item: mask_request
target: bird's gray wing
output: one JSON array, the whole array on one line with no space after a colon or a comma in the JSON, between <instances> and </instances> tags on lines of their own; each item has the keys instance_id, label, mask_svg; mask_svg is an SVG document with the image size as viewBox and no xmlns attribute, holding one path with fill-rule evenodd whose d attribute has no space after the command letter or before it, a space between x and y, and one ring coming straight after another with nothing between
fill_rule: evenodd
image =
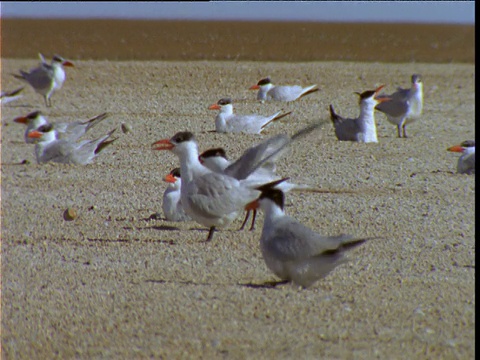
<instances>
[{"instance_id":1,"label":"bird's gray wing","mask_svg":"<svg viewBox=\"0 0 480 360\"><path fill-rule=\"evenodd\" d=\"M286 216L275 224L275 228L270 234L270 239L265 246L268 252L280 261L293 261L310 258L324 253L333 251L337 249L344 243L353 238L349 235L344 235L329 237L323 236L315 232L309 228L290 217Z\"/></svg>"},{"instance_id":2,"label":"bird's gray wing","mask_svg":"<svg viewBox=\"0 0 480 360\"><path fill-rule=\"evenodd\" d=\"M46 147L41 157L41 162L48 162L50 161L62 163L70 163L70 157L72 153L75 149L75 145L65 141L60 140Z\"/></svg>"},{"instance_id":3,"label":"bird's gray wing","mask_svg":"<svg viewBox=\"0 0 480 360\"><path fill-rule=\"evenodd\" d=\"M334 123L335 131L338 139L344 141L358 141L358 134L361 130L356 119L346 118L338 118Z\"/></svg>"},{"instance_id":4,"label":"bird's gray wing","mask_svg":"<svg viewBox=\"0 0 480 360\"><path fill-rule=\"evenodd\" d=\"M50 87L54 74L53 69L50 65L46 64L42 64L42 65L32 70L28 73L24 72L21 72L22 76L34 87L37 89L46 89Z\"/></svg>"},{"instance_id":5,"label":"bird's gray wing","mask_svg":"<svg viewBox=\"0 0 480 360\"><path fill-rule=\"evenodd\" d=\"M281 134L270 138L263 142L246 150L241 157L227 167L224 172L226 174L240 180L247 178L252 172L252 168L256 165L263 159L267 157L287 144L290 139L288 135ZM281 155L279 152L277 157L269 159L267 166L269 166Z\"/></svg>"},{"instance_id":6,"label":"bird's gray wing","mask_svg":"<svg viewBox=\"0 0 480 360\"><path fill-rule=\"evenodd\" d=\"M404 115L408 110L408 101L405 99L391 99L393 100L383 102L376 105L375 109L394 117L398 117Z\"/></svg>"},{"instance_id":7,"label":"bird's gray wing","mask_svg":"<svg viewBox=\"0 0 480 360\"><path fill-rule=\"evenodd\" d=\"M472 153L462 159L463 161L461 162L463 162L461 166L462 170L462 172L469 174L474 174L475 172L475 153Z\"/></svg>"},{"instance_id":8,"label":"bird's gray wing","mask_svg":"<svg viewBox=\"0 0 480 360\"><path fill-rule=\"evenodd\" d=\"M246 178L256 170L267 164L268 166L282 155L285 154L287 146L296 141L302 138L316 129L320 128L326 121L317 121L303 128L289 138L287 135L282 134L272 138L258 145L267 147L268 151L258 149L249 149L253 154L247 155L245 152L246 160L239 164L240 170L236 170L236 178L242 180ZM269 150L268 146L272 146Z\"/></svg>"},{"instance_id":9,"label":"bird's gray wing","mask_svg":"<svg viewBox=\"0 0 480 360\"><path fill-rule=\"evenodd\" d=\"M242 205L244 199L244 204L254 200L255 196L259 195L259 191L252 191L252 194L247 194L241 191L238 187L239 183L236 179L227 177L219 173L208 173L196 179L191 185L187 187L187 195L189 199L189 206L199 213L206 217L221 217L230 213L243 210Z\"/></svg>"}]
</instances>

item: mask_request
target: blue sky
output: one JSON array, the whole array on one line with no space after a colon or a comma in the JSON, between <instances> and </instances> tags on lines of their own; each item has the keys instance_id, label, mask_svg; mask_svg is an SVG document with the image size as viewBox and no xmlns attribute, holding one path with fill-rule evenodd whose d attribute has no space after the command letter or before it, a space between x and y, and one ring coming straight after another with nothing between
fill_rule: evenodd
<instances>
[{"instance_id":1,"label":"blue sky","mask_svg":"<svg viewBox=\"0 0 480 360\"><path fill-rule=\"evenodd\" d=\"M348 2L336 1L252 1L248 2L236 1L191 2L35 2L19 2L1 1L1 18L108 18L141 19L224 20L271 20L294 21L349 22L402 22L425 23L450 23L471 24L475 23L474 11L475 5L474 1L367 1L363 2L357 1Z\"/></svg>"}]
</instances>

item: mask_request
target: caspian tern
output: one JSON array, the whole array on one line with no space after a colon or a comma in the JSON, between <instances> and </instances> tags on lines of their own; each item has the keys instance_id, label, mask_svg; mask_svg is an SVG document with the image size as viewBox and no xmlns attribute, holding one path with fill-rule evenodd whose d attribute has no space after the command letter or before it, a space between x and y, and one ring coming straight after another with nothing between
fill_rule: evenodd
<instances>
[{"instance_id":1,"label":"caspian tern","mask_svg":"<svg viewBox=\"0 0 480 360\"><path fill-rule=\"evenodd\" d=\"M260 80L257 84L250 87L249 90L259 90L257 94L257 100L263 102L267 100L284 101L288 102L296 100L306 95L310 94L314 92L319 91L318 85L312 85L304 88L298 85L290 85L276 86L272 84L270 78L268 77Z\"/></svg>"},{"instance_id":2,"label":"caspian tern","mask_svg":"<svg viewBox=\"0 0 480 360\"><path fill-rule=\"evenodd\" d=\"M37 143L35 147L36 158L38 163L45 163L50 161L59 163L83 165L90 163L98 154L117 139L108 140L115 130L115 129L103 136L94 140L85 140L79 143L72 142L68 140L57 139L57 132L51 124L41 126L36 130L29 132L28 137L36 139Z\"/></svg>"},{"instance_id":3,"label":"caspian tern","mask_svg":"<svg viewBox=\"0 0 480 360\"><path fill-rule=\"evenodd\" d=\"M77 140L90 129L108 117L109 113L103 113L84 121L79 121L59 123L50 123L57 132L57 138L66 140L73 142ZM35 111L24 116L15 118L14 122L25 124L27 128L24 134L25 142L28 143L33 143L37 141L33 138L27 136L32 131L38 129L40 126L50 124L40 111Z\"/></svg>"},{"instance_id":4,"label":"caspian tern","mask_svg":"<svg viewBox=\"0 0 480 360\"><path fill-rule=\"evenodd\" d=\"M237 218L238 214L248 202L253 200L259 192L244 185L244 182L233 177L212 171L202 165L198 159L198 146L193 134L189 132L179 132L170 139L156 141L154 150L170 150L180 158L180 172L182 176L181 193L181 201L185 211L192 219L205 226L209 227L209 233L206 240L207 242L211 240L216 227L225 227Z\"/></svg>"},{"instance_id":5,"label":"caspian tern","mask_svg":"<svg viewBox=\"0 0 480 360\"><path fill-rule=\"evenodd\" d=\"M216 104L212 104L209 108L211 110L221 110L215 117L215 122L216 132L223 133L231 132L236 133L240 132L254 134L259 134L269 125L273 122L278 120L292 113L290 112L282 114L282 110L270 116L264 116L256 114L244 115L237 115L233 113L233 107L231 98L221 98Z\"/></svg>"},{"instance_id":6,"label":"caspian tern","mask_svg":"<svg viewBox=\"0 0 480 360\"><path fill-rule=\"evenodd\" d=\"M245 171L238 172L236 177L221 173L212 171L201 164L198 158L198 146L193 134L189 132L179 132L169 139L163 139L152 144L154 150L169 150L179 157L180 163L180 172L182 177L181 194L181 201L187 215L197 222L210 228L206 242L211 240L216 227L226 227L238 217L239 212L244 211L244 206L255 199L259 194L258 190L253 189L246 179L250 174L273 158L295 139L317 128L322 124L314 124L302 130L295 135L281 147L267 156L263 154L259 160L254 161L250 164L245 164Z\"/></svg>"},{"instance_id":7,"label":"caspian tern","mask_svg":"<svg viewBox=\"0 0 480 360\"><path fill-rule=\"evenodd\" d=\"M174 168L164 179L169 185L165 191L163 195L162 209L166 220L175 222L192 220L185 212L182 206L180 197L181 197L181 182L180 168Z\"/></svg>"},{"instance_id":8,"label":"caspian tern","mask_svg":"<svg viewBox=\"0 0 480 360\"><path fill-rule=\"evenodd\" d=\"M20 70L20 74L13 74L14 77L25 81L32 86L35 91L43 96L47 107L51 107L51 97L53 93L61 88L65 80L65 72L63 68L64 66L69 67L74 67L73 63L64 59L60 56L54 55L50 64L48 64L44 61L43 57L40 53L39 55L42 61L38 67L34 68L27 72Z\"/></svg>"},{"instance_id":9,"label":"caspian tern","mask_svg":"<svg viewBox=\"0 0 480 360\"><path fill-rule=\"evenodd\" d=\"M305 288L310 286L319 279L324 277L339 265L348 261L344 256L345 252L364 243L369 239L356 239L349 235L342 235L329 237L320 235L291 217L286 215L284 211L284 195L282 191L270 186L263 186L256 188L262 192L258 199L247 205L247 209L260 208L264 211L265 215L260 241L261 252L268 268L283 281L278 283L291 282Z\"/></svg>"},{"instance_id":10,"label":"caspian tern","mask_svg":"<svg viewBox=\"0 0 480 360\"><path fill-rule=\"evenodd\" d=\"M460 144L448 148L447 150L449 151L462 153L462 156L459 157L457 165L457 172L463 174L475 174L475 140L466 140Z\"/></svg>"},{"instance_id":11,"label":"caspian tern","mask_svg":"<svg viewBox=\"0 0 480 360\"><path fill-rule=\"evenodd\" d=\"M5 104L16 100L24 96L20 94L24 87L21 87L9 92L3 92L3 90L0 94L0 102L1 104Z\"/></svg>"},{"instance_id":12,"label":"caspian tern","mask_svg":"<svg viewBox=\"0 0 480 360\"><path fill-rule=\"evenodd\" d=\"M379 95L378 98L386 97L392 99L389 101L383 102L377 105L376 109L384 113L390 123L397 125L397 134L400 139L402 136L402 129L403 131L403 137L407 138L406 129L406 125L411 123L418 119L422 112L423 106L423 84L421 75L417 74L413 74L411 78L411 89L403 89L399 87L397 91L390 95Z\"/></svg>"},{"instance_id":13,"label":"caspian tern","mask_svg":"<svg viewBox=\"0 0 480 360\"><path fill-rule=\"evenodd\" d=\"M216 172L225 173L226 169L233 164L227 158L225 150L222 148L213 148L205 151L199 155L199 161L205 166L211 170ZM269 164L267 167L260 167L246 178L246 181L251 184L257 186L273 181L281 179L270 166ZM321 189L307 185L293 183L285 181L276 186L285 193L291 191L326 192ZM248 220L251 211L247 211L246 217L240 228L241 231ZM256 211L254 208L253 213L253 218L250 230L253 230L256 216ZM244 161L249 162L252 160L247 157L243 156L238 161ZM236 163L232 168L239 168Z\"/></svg>"},{"instance_id":14,"label":"caspian tern","mask_svg":"<svg viewBox=\"0 0 480 360\"><path fill-rule=\"evenodd\" d=\"M377 133L374 114L375 106L382 101L388 101L388 98L379 99L376 95L385 86L383 85L374 90L368 91L361 93L356 92L360 97L359 101L360 109L360 115L356 118L344 118L334 112L333 105L330 105L330 109L331 119L333 123L338 140L345 141L352 141L368 143L371 142L378 142L377 137Z\"/></svg>"}]
</instances>

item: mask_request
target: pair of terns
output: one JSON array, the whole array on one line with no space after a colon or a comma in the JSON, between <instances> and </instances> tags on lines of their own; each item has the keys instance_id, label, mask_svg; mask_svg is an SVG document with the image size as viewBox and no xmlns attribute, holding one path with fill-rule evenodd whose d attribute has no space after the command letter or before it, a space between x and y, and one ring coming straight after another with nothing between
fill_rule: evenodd
<instances>
[{"instance_id":1,"label":"pair of terns","mask_svg":"<svg viewBox=\"0 0 480 360\"><path fill-rule=\"evenodd\" d=\"M373 90L366 91L362 93L355 93L359 95L360 115L356 118L345 118L335 113L333 105L330 105L330 114L338 140L363 142L367 143L372 142L378 142L374 111L377 110L385 114L388 121L397 126L398 137L407 137L406 126L416 120L422 112L423 106L423 86L420 75L414 74L411 78L412 84L410 89L404 89L400 88L394 93L390 95L380 95L379 91L385 87L383 85Z\"/></svg>"},{"instance_id":2,"label":"pair of terns","mask_svg":"<svg viewBox=\"0 0 480 360\"><path fill-rule=\"evenodd\" d=\"M49 123L39 110L24 116L15 118L13 121L26 125L24 137L26 143L34 143L37 162L40 163L53 162L84 165L89 163L107 146L117 139L109 139L115 130L110 131L109 133L93 140L85 140L77 142L86 132L109 116L106 112L85 121L80 121L60 123Z\"/></svg>"},{"instance_id":3,"label":"pair of terns","mask_svg":"<svg viewBox=\"0 0 480 360\"><path fill-rule=\"evenodd\" d=\"M306 288L326 275L337 266L345 261L343 252L363 243L368 239L356 239L346 235L328 237L320 235L285 214L283 208L283 192L279 187L287 178L259 185L248 180L249 175L264 166L270 166L286 149L288 145L317 128L321 124L313 124L291 137L284 135L277 135L247 150L238 161L231 164L222 171L214 171L203 165L199 159L198 146L194 136L191 132L179 132L169 139L163 139L152 144L153 150L169 150L180 158L181 189L180 195L185 214L195 221L210 228L207 241L212 239L215 228L228 226L244 209L255 209L259 207L266 213L260 241L262 253L268 268L284 281L291 281Z\"/></svg>"},{"instance_id":4,"label":"pair of terns","mask_svg":"<svg viewBox=\"0 0 480 360\"><path fill-rule=\"evenodd\" d=\"M216 104L212 104L209 108L211 110L220 110L215 119L215 131L221 133L231 132L236 133L242 132L244 133L259 134L270 124L292 113L291 112L283 113L281 111L269 116L264 116L256 114L240 115L233 113L233 106L231 98L227 97L219 100ZM312 85L308 87L304 87L297 85L288 85L276 86L272 84L270 78L268 77L260 80L257 84L249 88L252 90L258 90L257 99L263 102L267 100L280 101L287 102L294 101L308 94L318 91L317 85Z\"/></svg>"}]
</instances>

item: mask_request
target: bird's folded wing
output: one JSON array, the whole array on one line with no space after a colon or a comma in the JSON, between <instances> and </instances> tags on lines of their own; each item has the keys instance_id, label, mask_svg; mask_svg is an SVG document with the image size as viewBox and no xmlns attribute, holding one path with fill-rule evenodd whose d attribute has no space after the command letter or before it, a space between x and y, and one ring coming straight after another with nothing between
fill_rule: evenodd
<instances>
[{"instance_id":1,"label":"bird's folded wing","mask_svg":"<svg viewBox=\"0 0 480 360\"><path fill-rule=\"evenodd\" d=\"M206 217L221 217L234 212L243 210L243 206L255 198L244 193L238 188L239 182L232 178L226 177L218 173L209 173L198 178L187 187L187 194L189 201L189 206L199 213Z\"/></svg>"}]
</instances>

